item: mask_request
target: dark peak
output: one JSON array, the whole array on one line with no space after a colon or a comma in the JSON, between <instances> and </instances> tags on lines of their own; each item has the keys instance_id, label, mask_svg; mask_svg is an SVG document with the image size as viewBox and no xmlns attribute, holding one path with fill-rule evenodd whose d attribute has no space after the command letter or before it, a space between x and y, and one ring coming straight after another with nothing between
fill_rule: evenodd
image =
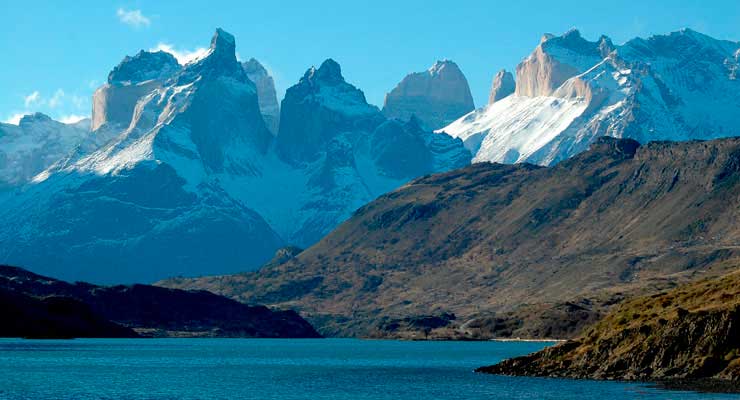
<instances>
[{"instance_id":1,"label":"dark peak","mask_svg":"<svg viewBox=\"0 0 740 400\"><path fill-rule=\"evenodd\" d=\"M268 72L260 62L254 58L250 58L248 61L241 63L246 73L250 74L261 75L268 75Z\"/></svg>"},{"instance_id":2,"label":"dark peak","mask_svg":"<svg viewBox=\"0 0 740 400\"><path fill-rule=\"evenodd\" d=\"M315 75L317 79L323 82L330 83L334 83L345 82L341 72L341 66L333 59L330 58L325 60L317 70Z\"/></svg>"},{"instance_id":3,"label":"dark peak","mask_svg":"<svg viewBox=\"0 0 740 400\"><path fill-rule=\"evenodd\" d=\"M235 40L234 36L220 28L217 28L215 33L211 40L210 48L214 50L224 51L233 53L235 50Z\"/></svg>"},{"instance_id":4,"label":"dark peak","mask_svg":"<svg viewBox=\"0 0 740 400\"><path fill-rule=\"evenodd\" d=\"M599 50L599 43L589 41L582 37L581 33L577 29L573 28L560 36L551 38L542 43L543 49L547 49L553 47L565 48L580 54L598 56Z\"/></svg>"},{"instance_id":5,"label":"dark peak","mask_svg":"<svg viewBox=\"0 0 740 400\"><path fill-rule=\"evenodd\" d=\"M314 66L308 69L301 80L302 81L307 81L311 83L317 83L333 85L345 82L341 72L341 66L333 59L329 58L322 63L318 69Z\"/></svg>"},{"instance_id":6,"label":"dark peak","mask_svg":"<svg viewBox=\"0 0 740 400\"><path fill-rule=\"evenodd\" d=\"M616 49L611 39L605 35L601 35L598 41L598 45L600 53L601 53L602 57L606 57Z\"/></svg>"},{"instance_id":7,"label":"dark peak","mask_svg":"<svg viewBox=\"0 0 740 400\"><path fill-rule=\"evenodd\" d=\"M163 80L169 77L175 73L181 68L176 58L171 54L163 51L150 52L141 49L137 54L132 57L127 55L109 74L108 79L108 83L124 82L135 83L153 79L159 79Z\"/></svg>"},{"instance_id":8,"label":"dark peak","mask_svg":"<svg viewBox=\"0 0 740 400\"><path fill-rule=\"evenodd\" d=\"M632 158L640 146L640 143L632 139L623 139L605 136L596 139L590 148L590 152L613 155L628 158Z\"/></svg>"},{"instance_id":9,"label":"dark peak","mask_svg":"<svg viewBox=\"0 0 740 400\"><path fill-rule=\"evenodd\" d=\"M52 121L52 118L47 115L40 112L36 112L32 114L25 115L19 120L19 125L29 124L30 123L41 122Z\"/></svg>"},{"instance_id":10,"label":"dark peak","mask_svg":"<svg viewBox=\"0 0 740 400\"><path fill-rule=\"evenodd\" d=\"M568 39L582 39L582 36L580 32L577 28L573 27L563 34L562 37Z\"/></svg>"},{"instance_id":11,"label":"dark peak","mask_svg":"<svg viewBox=\"0 0 740 400\"><path fill-rule=\"evenodd\" d=\"M178 84L182 84L191 82L198 77L206 77L229 76L241 81L249 82L244 71L242 64L237 61L236 57L234 36L219 28L212 38L210 48L204 57L192 62L188 63L183 72L177 78Z\"/></svg>"}]
</instances>

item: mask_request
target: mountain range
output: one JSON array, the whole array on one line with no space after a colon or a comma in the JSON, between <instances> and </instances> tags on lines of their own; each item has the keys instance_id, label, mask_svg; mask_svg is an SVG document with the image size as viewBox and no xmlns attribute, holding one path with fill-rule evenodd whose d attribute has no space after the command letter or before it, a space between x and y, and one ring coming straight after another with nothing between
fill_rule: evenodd
<instances>
[{"instance_id":1,"label":"mountain range","mask_svg":"<svg viewBox=\"0 0 740 400\"><path fill-rule=\"evenodd\" d=\"M735 135L740 104L736 96L739 43L714 39L689 29L615 45L605 36L591 43L573 29L561 36L545 35L532 54L519 63L515 75L502 69L494 76L488 105L475 111L467 80L458 65L450 60L437 61L429 70L409 74L388 93L382 109L368 103L362 91L344 79L340 65L331 58L310 69L286 92L280 104L269 72L258 60L238 61L234 36L218 28L206 54L182 66L170 53L143 51L123 59L93 96L92 119L73 125L61 124L39 113L24 117L19 125L0 124L0 261L64 279L100 282L150 282L172 276L225 274L254 269L271 259L276 250L289 245L311 250L340 224L377 197L403 186L418 177L463 168L472 186L491 162L555 165L584 152L602 136L631 138L643 144L656 140L708 139ZM601 312L598 307L582 306L582 299L558 298L558 309L585 308L586 319ZM450 243L477 243L476 222L445 240ZM388 317L417 318L421 308ZM539 302L528 309L527 315L543 310ZM505 170L511 173L533 167L528 164ZM436 253L425 241L416 245ZM507 197L513 189L500 188ZM430 210L412 208L423 215Z\"/></svg>"},{"instance_id":2,"label":"mountain range","mask_svg":"<svg viewBox=\"0 0 740 400\"><path fill-rule=\"evenodd\" d=\"M416 326L416 338L569 337L617 303L636 294L656 292L686 281L731 271L740 256L740 223L737 202L740 191L740 138L705 141L639 143L633 140L601 137L587 151L551 167L522 164L477 163L454 171L420 178L367 204L320 242L291 258L251 273L164 281L159 284L180 289L204 289L240 300L296 309L325 335L354 336L411 336Z\"/></svg>"},{"instance_id":3,"label":"mountain range","mask_svg":"<svg viewBox=\"0 0 740 400\"><path fill-rule=\"evenodd\" d=\"M24 175L17 174L19 160L8 166L6 176L32 177L28 183L3 192L0 234L0 260L62 278L109 282L153 281L167 276L233 272L253 268L270 259L276 249L288 244L307 246L317 241L362 205L418 176L468 165L471 157L460 140L423 130L415 119L400 121L386 119L378 108L367 103L364 93L344 80L339 64L331 59L309 69L297 84L288 89L281 107L277 107L272 80L255 59L242 64L235 57L235 38L219 28L212 39L209 51L202 57L181 67L169 53L143 51L125 59L108 75L108 82L96 91L93 99L92 132L84 135L73 127L64 144L56 145L54 134L35 139L48 156L13 153L29 165ZM48 117L26 117L18 128L3 126L3 131L23 130L36 118L49 125ZM69 154L59 158L64 146Z\"/></svg>"},{"instance_id":4,"label":"mountain range","mask_svg":"<svg viewBox=\"0 0 740 400\"><path fill-rule=\"evenodd\" d=\"M593 42L584 39L575 28L560 36L545 34L534 51L516 67L516 83L510 73L500 72L494 80L489 104L464 116L441 130L455 137L461 138L474 155L474 161L490 161L507 163L526 162L544 165L552 165L585 150L597 137L606 136L634 139L642 143L657 140L709 139L737 135L740 110L740 82L737 78L740 53L740 43L718 39L687 29L664 35L633 39L617 46L606 35Z\"/></svg>"}]
</instances>

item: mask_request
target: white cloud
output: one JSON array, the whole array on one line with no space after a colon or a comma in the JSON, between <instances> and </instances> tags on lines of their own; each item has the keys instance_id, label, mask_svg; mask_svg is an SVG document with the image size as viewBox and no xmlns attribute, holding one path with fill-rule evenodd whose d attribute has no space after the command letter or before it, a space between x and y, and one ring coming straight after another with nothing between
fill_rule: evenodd
<instances>
[{"instance_id":1,"label":"white cloud","mask_svg":"<svg viewBox=\"0 0 740 400\"><path fill-rule=\"evenodd\" d=\"M20 120L23 116L29 114L27 113L14 113L5 120L3 121L4 123L18 125L20 121Z\"/></svg>"},{"instance_id":2,"label":"white cloud","mask_svg":"<svg viewBox=\"0 0 740 400\"><path fill-rule=\"evenodd\" d=\"M194 60L205 56L209 49L201 47L191 51L189 50L177 50L170 44L160 42L155 48L150 49L150 51L164 51L173 55L181 65L186 64Z\"/></svg>"},{"instance_id":3,"label":"white cloud","mask_svg":"<svg viewBox=\"0 0 740 400\"><path fill-rule=\"evenodd\" d=\"M90 118L87 116L77 115L71 114L73 115L67 115L63 116L58 120L61 122L67 124L73 124L78 122L86 118Z\"/></svg>"},{"instance_id":4,"label":"white cloud","mask_svg":"<svg viewBox=\"0 0 740 400\"><path fill-rule=\"evenodd\" d=\"M71 101L74 106L78 109L80 109L84 108L87 102L86 98L83 97L75 94L74 93L71 97Z\"/></svg>"},{"instance_id":5,"label":"white cloud","mask_svg":"<svg viewBox=\"0 0 740 400\"><path fill-rule=\"evenodd\" d=\"M50 108L55 108L62 104L62 100L65 96L65 92L61 89L57 89L57 90L54 94L50 100L49 98L48 104Z\"/></svg>"},{"instance_id":6,"label":"white cloud","mask_svg":"<svg viewBox=\"0 0 740 400\"><path fill-rule=\"evenodd\" d=\"M26 107L29 107L33 105L37 104L41 101L41 97L39 91L35 91L30 94L29 95L24 97L24 103Z\"/></svg>"},{"instance_id":7,"label":"white cloud","mask_svg":"<svg viewBox=\"0 0 740 400\"><path fill-rule=\"evenodd\" d=\"M127 25L131 26L135 28L139 28L143 26L150 26L151 20L147 17L142 14L141 10L136 9L134 10L127 10L122 8L118 8L116 14L121 22Z\"/></svg>"}]
</instances>

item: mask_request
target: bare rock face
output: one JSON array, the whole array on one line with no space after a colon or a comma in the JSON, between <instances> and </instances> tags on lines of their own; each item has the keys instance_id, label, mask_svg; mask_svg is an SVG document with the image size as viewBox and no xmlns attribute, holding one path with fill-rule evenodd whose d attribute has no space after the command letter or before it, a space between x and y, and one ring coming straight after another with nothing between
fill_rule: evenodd
<instances>
[{"instance_id":1,"label":"bare rock face","mask_svg":"<svg viewBox=\"0 0 740 400\"><path fill-rule=\"evenodd\" d=\"M504 69L502 69L494 76L491 91L489 97L489 104L492 104L514 93L516 88L515 80L512 74Z\"/></svg>"},{"instance_id":2,"label":"bare rock face","mask_svg":"<svg viewBox=\"0 0 740 400\"><path fill-rule=\"evenodd\" d=\"M258 60L252 58L246 62L242 63L245 72L250 80L256 85L259 105L260 110L268 128L273 135L277 135L279 124L280 110L273 78Z\"/></svg>"},{"instance_id":3,"label":"bare rock face","mask_svg":"<svg viewBox=\"0 0 740 400\"><path fill-rule=\"evenodd\" d=\"M180 66L175 58L170 54L162 51L154 52L142 51L132 57L127 56L109 74L107 83L96 90L93 97L93 104L91 129L96 130L107 123L122 126L128 126L132 118L137 101L147 94L162 86L162 83L180 70Z\"/></svg>"},{"instance_id":4,"label":"bare rock face","mask_svg":"<svg viewBox=\"0 0 740 400\"><path fill-rule=\"evenodd\" d=\"M415 115L426 129L437 129L445 126L474 109L474 104L468 83L463 73L455 63L448 60L438 61L427 71L409 74L386 96L383 111L386 117L407 121Z\"/></svg>"},{"instance_id":5,"label":"bare rock face","mask_svg":"<svg viewBox=\"0 0 740 400\"><path fill-rule=\"evenodd\" d=\"M602 59L599 46L586 40L580 35L579 31L574 29L561 36L556 37L549 34L544 35L532 54L519 64L516 71L517 77L516 94L520 96L534 97L550 95L568 79L579 74L586 69L584 65L592 66Z\"/></svg>"}]
</instances>

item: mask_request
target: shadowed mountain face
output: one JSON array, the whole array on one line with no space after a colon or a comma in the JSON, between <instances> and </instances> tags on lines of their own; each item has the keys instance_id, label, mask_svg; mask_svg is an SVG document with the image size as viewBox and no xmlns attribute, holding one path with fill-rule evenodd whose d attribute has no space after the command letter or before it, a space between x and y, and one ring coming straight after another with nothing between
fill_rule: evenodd
<instances>
[{"instance_id":1,"label":"shadowed mountain face","mask_svg":"<svg viewBox=\"0 0 740 400\"><path fill-rule=\"evenodd\" d=\"M163 285L185 288L203 288L238 299L297 307L326 334L369 335L377 330L380 322L417 316L455 314L454 327L465 336L470 327L494 337L498 331L484 325L529 303L528 317L517 316L517 320L533 324L539 317L538 304L572 302L581 306L560 308L585 320L629 294L656 290L699 276L722 272L726 261L740 256L737 199L740 194L740 139L676 143L657 142L641 146L636 141L602 138L588 151L549 169L527 164L511 165L481 163L447 173L421 178L364 206L323 240L283 264L270 266L254 273L199 279L166 281ZM550 334L572 335L575 331L558 328ZM547 335L547 329L541 329L539 335Z\"/></svg>"},{"instance_id":2,"label":"shadowed mountain face","mask_svg":"<svg viewBox=\"0 0 740 400\"><path fill-rule=\"evenodd\" d=\"M14 336L20 334L12 332L29 332L20 336L43 336L46 331L48 336L77 337L83 336L106 337L126 337L137 336L132 329L146 336L250 337L296 338L319 337L315 330L295 312L271 310L263 306L251 306L204 291L183 291L145 285L98 286L80 282L73 284L35 274L20 268L5 266L0 266L0 298L5 315L12 321L1 334ZM16 307L24 312L15 312Z\"/></svg>"},{"instance_id":3,"label":"shadowed mountain face","mask_svg":"<svg viewBox=\"0 0 740 400\"><path fill-rule=\"evenodd\" d=\"M150 282L172 276L195 276L251 270L268 261L278 248L288 245L309 247L351 215L357 208L421 175L462 167L470 163L470 154L460 140L422 130L415 124L387 120L376 107L367 103L362 91L345 81L338 63L328 59L318 68L310 68L297 84L289 88L280 111L269 74L255 59L241 64L235 56L235 37L218 28L205 55L181 67L169 53L143 51L125 59L110 73L108 82L95 93L91 132L58 123L40 115L24 118L20 127L0 124L0 142L10 149L0 154L0 260L64 279L111 283ZM40 143L36 147L28 145L29 137ZM278 136L273 135L280 119ZM58 140L65 132L68 140Z\"/></svg>"},{"instance_id":4,"label":"shadowed mountain face","mask_svg":"<svg viewBox=\"0 0 740 400\"><path fill-rule=\"evenodd\" d=\"M81 337L110 338L124 338L139 337L134 331L109 321L94 312L85 304L77 300L67 297L50 296L38 298L0 288L0 322L0 337L47 338L76 338Z\"/></svg>"}]
</instances>

